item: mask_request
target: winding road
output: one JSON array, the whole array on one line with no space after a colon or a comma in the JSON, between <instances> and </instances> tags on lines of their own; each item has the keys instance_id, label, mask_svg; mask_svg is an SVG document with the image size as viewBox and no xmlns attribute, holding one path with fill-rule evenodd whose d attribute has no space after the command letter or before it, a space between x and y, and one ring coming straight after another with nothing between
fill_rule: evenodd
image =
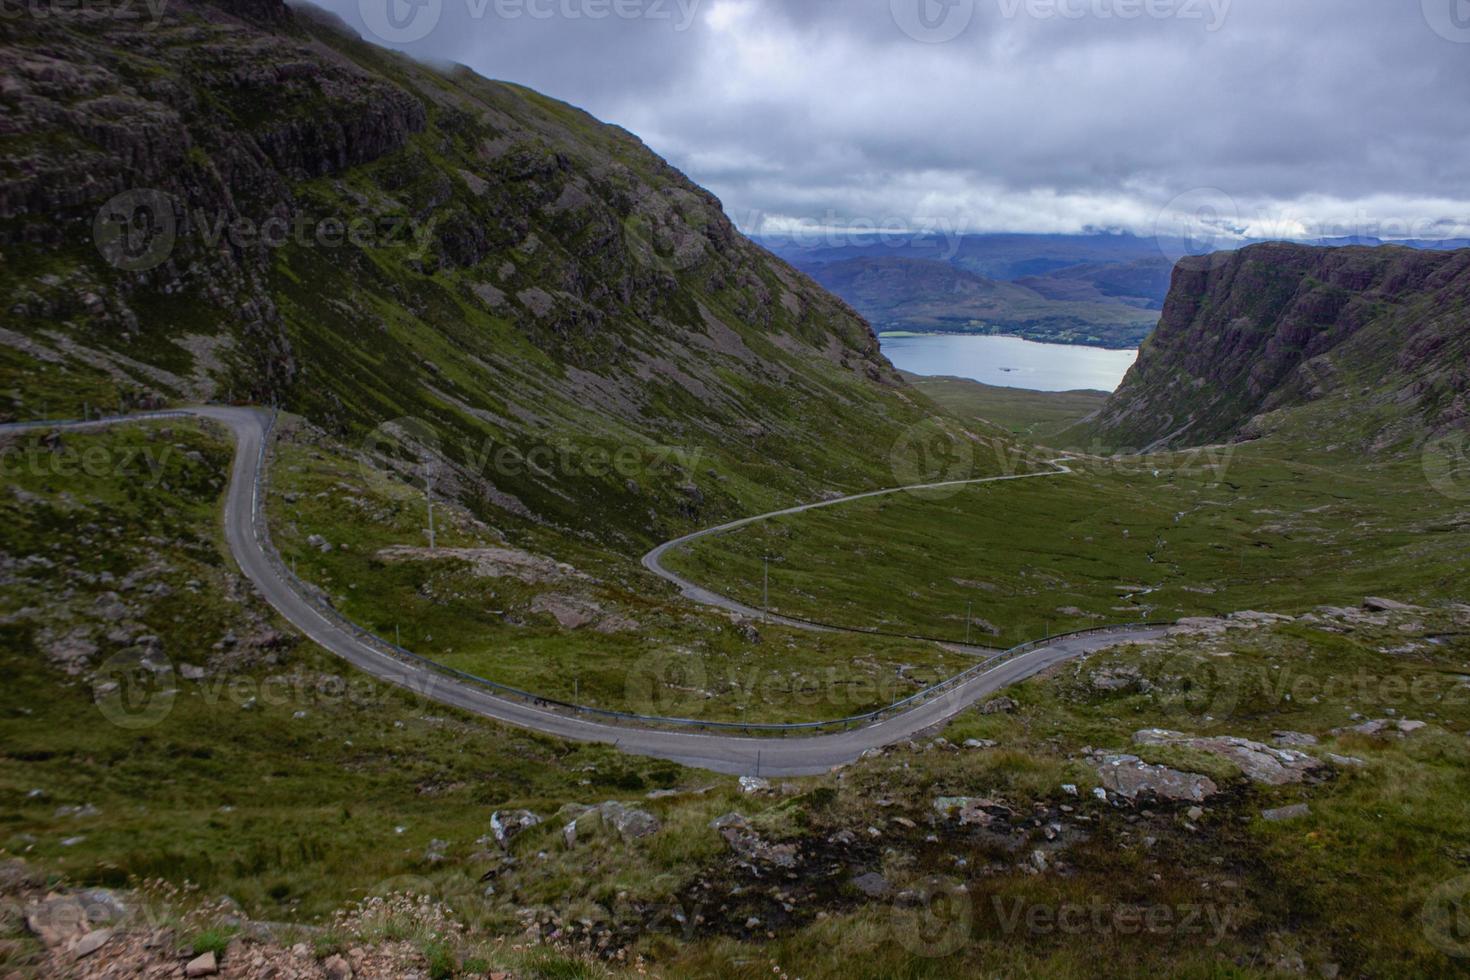
<instances>
[{"instance_id":1,"label":"winding road","mask_svg":"<svg viewBox=\"0 0 1470 980\"><path fill-rule=\"evenodd\" d=\"M1156 627L1064 639L1002 661L940 695L868 726L831 734L782 738L757 738L639 728L602 723L519 702L449 678L424 665L403 661L325 615L278 571L257 531L259 474L271 415L262 409L204 406L171 411L112 417L84 422L41 422L0 425L0 435L38 430L95 428L125 423L191 416L220 422L233 433L237 445L224 510L225 535L236 562L273 608L311 640L371 676L437 702L538 733L578 741L609 744L627 752L734 775L787 776L817 775L857 759L864 751L900 741L940 724L985 696L1070 659L1120 643L1155 638L1164 632ZM687 598L758 617L761 613L697 586L664 569L659 559L671 549L705 535L725 532L764 519L907 490L1060 475L1064 467L1055 472L944 483L866 493L737 521L664 544L643 559L644 567L679 586ZM811 624L791 620L790 625L813 629Z\"/></svg>"}]
</instances>

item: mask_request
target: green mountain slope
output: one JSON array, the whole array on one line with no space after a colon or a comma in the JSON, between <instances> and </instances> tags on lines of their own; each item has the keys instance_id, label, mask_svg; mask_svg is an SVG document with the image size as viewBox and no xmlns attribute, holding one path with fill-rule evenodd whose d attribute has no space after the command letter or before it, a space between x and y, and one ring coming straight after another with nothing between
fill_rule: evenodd
<instances>
[{"instance_id":1,"label":"green mountain slope","mask_svg":"<svg viewBox=\"0 0 1470 980\"><path fill-rule=\"evenodd\" d=\"M349 444L360 444L383 421L404 418L449 461L440 486L500 521L525 521L638 544L670 528L827 488L892 483L884 447L934 409L903 387L860 316L736 232L716 201L623 130L518 86L487 81L463 69L436 70L366 44L319 14L264 1L229 5L170 3L158 24L115 19L15 18L0 23L0 98L7 124L0 132L0 286L8 315L0 341L0 412L16 417L204 398L280 402Z\"/></svg>"},{"instance_id":2,"label":"green mountain slope","mask_svg":"<svg viewBox=\"0 0 1470 980\"><path fill-rule=\"evenodd\" d=\"M1179 264L1159 327L1143 347L1138 362L1100 413L1071 434L1112 446L1165 447L1258 437L1287 425L1311 429L1316 441L1345 441L1364 450L1381 450L1467 427L1470 416L1470 251L1427 252L1395 247L1331 249L1287 244L1267 244Z\"/></svg>"}]
</instances>

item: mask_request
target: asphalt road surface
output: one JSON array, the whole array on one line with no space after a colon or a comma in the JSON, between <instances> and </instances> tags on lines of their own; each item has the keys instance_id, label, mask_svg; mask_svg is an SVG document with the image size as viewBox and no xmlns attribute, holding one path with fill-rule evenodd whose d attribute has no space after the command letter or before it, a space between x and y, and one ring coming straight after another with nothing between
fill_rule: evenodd
<instances>
[{"instance_id":1,"label":"asphalt road surface","mask_svg":"<svg viewBox=\"0 0 1470 980\"><path fill-rule=\"evenodd\" d=\"M500 697L482 688L447 678L427 667L399 660L328 618L277 572L255 530L256 478L270 415L262 409L209 406L72 423L47 422L0 425L0 434L58 428L90 428L188 415L215 420L228 428L238 442L224 510L225 533L236 562L269 603L308 638L369 675L432 700L500 722L560 738L613 745L622 751L730 774L778 777L820 774L857 759L864 751L898 742L941 723L986 696L1068 660L1109 646L1158 637L1164 631L1150 628L1065 639L1002 662L948 692L880 722L843 732L802 737L760 738L647 729L602 723ZM664 571L657 561L668 549L704 534L726 531L773 515L762 515L682 538L654 550L643 560L646 567L679 585L692 599L756 616L761 615ZM781 511L787 514L906 489L900 488ZM1056 473L994 478L1000 480L1060 474Z\"/></svg>"}]
</instances>

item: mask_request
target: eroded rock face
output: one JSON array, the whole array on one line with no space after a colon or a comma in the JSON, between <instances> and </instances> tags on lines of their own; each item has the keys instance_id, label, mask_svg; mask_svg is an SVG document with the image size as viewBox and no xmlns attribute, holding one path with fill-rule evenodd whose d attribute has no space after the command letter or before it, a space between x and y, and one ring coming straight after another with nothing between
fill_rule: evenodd
<instances>
[{"instance_id":1,"label":"eroded rock face","mask_svg":"<svg viewBox=\"0 0 1470 980\"><path fill-rule=\"evenodd\" d=\"M1470 291L1470 252L1423 252L1399 248L1332 248L1270 242L1219 255L1179 261L1158 326L1139 359L1093 422L1094 431L1107 445L1136 447L1199 445L1264 435L1264 417L1273 411L1334 396L1357 397L1344 380L1360 368L1372 373L1374 393L1394 398L1430 432L1462 420L1466 339L1462 317ZM1356 339L1368 332L1373 344Z\"/></svg>"},{"instance_id":2,"label":"eroded rock face","mask_svg":"<svg viewBox=\"0 0 1470 980\"><path fill-rule=\"evenodd\" d=\"M1152 797L1163 800L1200 803L1217 793L1219 788L1213 780L1201 774L1183 772L1160 765L1151 765L1132 755L1121 754L1104 756L1098 766L1099 780L1106 791L1131 800Z\"/></svg>"},{"instance_id":3,"label":"eroded rock face","mask_svg":"<svg viewBox=\"0 0 1470 980\"><path fill-rule=\"evenodd\" d=\"M1323 763L1306 753L1286 748L1276 748L1243 738L1226 736L1197 737L1159 729L1139 731L1132 737L1136 745L1165 745L1182 747L1220 756L1239 766L1245 776L1255 782L1267 785L1282 785L1299 782L1323 767Z\"/></svg>"}]
</instances>

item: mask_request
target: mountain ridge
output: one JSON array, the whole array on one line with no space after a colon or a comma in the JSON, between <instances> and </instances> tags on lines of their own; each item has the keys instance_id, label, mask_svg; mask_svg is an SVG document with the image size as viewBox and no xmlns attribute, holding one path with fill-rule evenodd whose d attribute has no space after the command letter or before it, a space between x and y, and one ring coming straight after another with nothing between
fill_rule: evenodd
<instances>
[{"instance_id":1,"label":"mountain ridge","mask_svg":"<svg viewBox=\"0 0 1470 980\"><path fill-rule=\"evenodd\" d=\"M1366 449L1380 449L1465 426L1470 414L1470 334L1462 319L1470 296L1470 251L1424 251L1392 246L1334 248L1272 243L1178 263L1158 329L1143 345L1138 361L1105 406L1070 435L1097 438L1107 445L1154 449L1260 437L1283 423L1293 410L1323 402L1321 423L1347 432Z\"/></svg>"}]
</instances>

